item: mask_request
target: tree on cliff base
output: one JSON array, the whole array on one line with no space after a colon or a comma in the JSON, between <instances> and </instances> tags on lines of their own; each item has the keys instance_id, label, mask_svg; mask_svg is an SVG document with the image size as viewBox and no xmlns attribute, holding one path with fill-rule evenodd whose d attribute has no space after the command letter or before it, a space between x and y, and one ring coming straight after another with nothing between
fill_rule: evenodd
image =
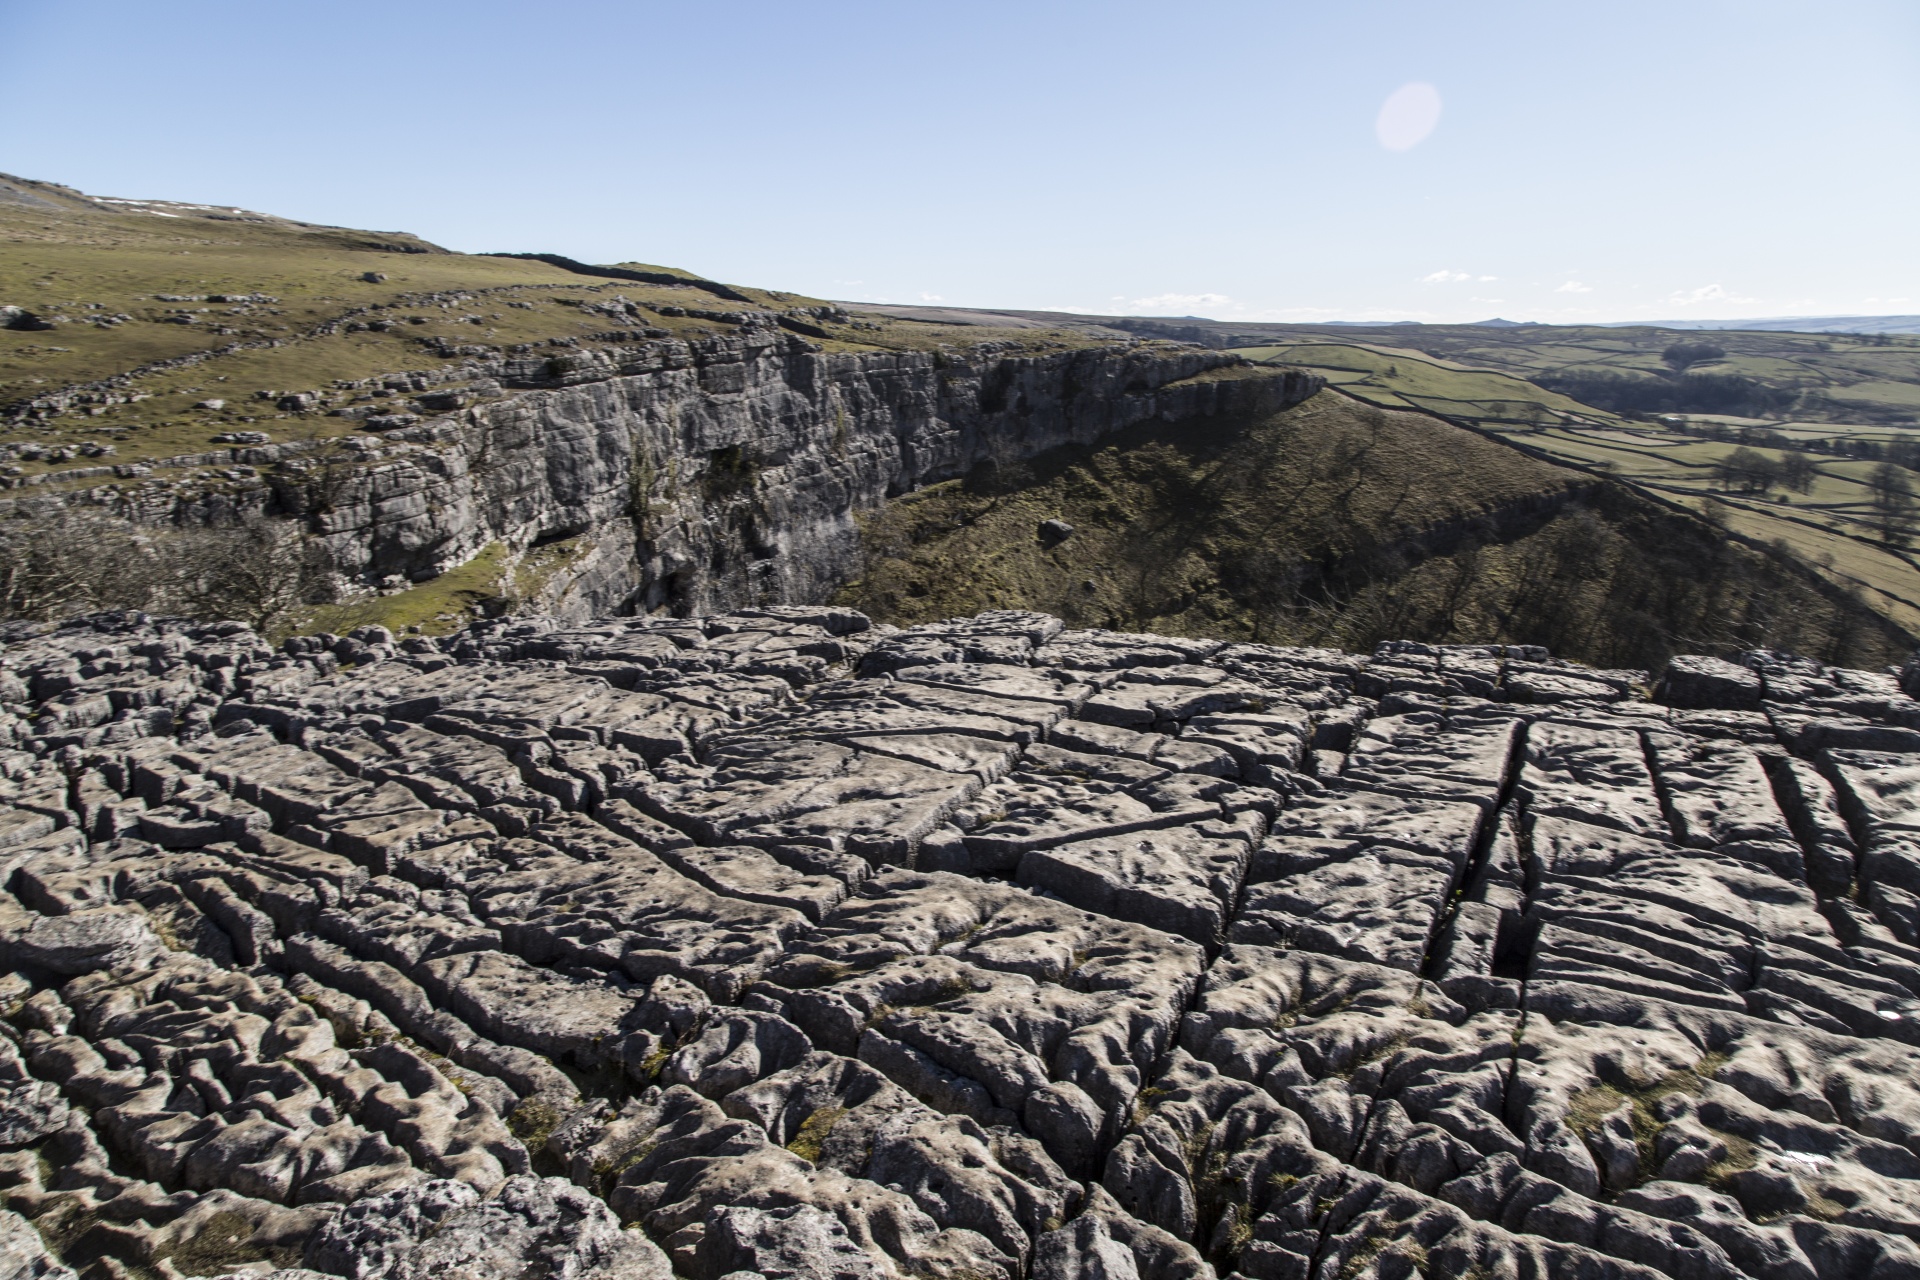
<instances>
[{"instance_id":1,"label":"tree on cliff base","mask_svg":"<svg viewBox=\"0 0 1920 1280\"><path fill-rule=\"evenodd\" d=\"M57 508L0 518L0 619L50 620L106 609L127 609L213 620L239 619L265 634L289 624L302 606L331 599L330 565L320 544L289 521L257 517L232 527L144 529L96 508Z\"/></svg>"}]
</instances>

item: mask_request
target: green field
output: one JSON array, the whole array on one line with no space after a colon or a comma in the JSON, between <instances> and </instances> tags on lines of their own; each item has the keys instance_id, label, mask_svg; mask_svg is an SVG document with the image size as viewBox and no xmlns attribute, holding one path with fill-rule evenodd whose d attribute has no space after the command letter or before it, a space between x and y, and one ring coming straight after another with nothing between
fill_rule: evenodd
<instances>
[{"instance_id":1,"label":"green field","mask_svg":"<svg viewBox=\"0 0 1920 1280\"><path fill-rule=\"evenodd\" d=\"M1383 407L1423 409L1502 440L1533 456L1615 478L1650 496L1723 520L1730 531L1755 542L1780 545L1835 584L1857 590L1877 610L1909 632L1920 633L1920 555L1882 540L1874 525L1867 479L1875 464L1829 451L1804 451L1816 470L1809 493L1777 488L1763 495L1731 491L1716 477L1717 466L1740 445L1737 440L1702 439L1698 432L1716 426L1735 432L1744 427L1775 431L1794 441L1860 440L1882 445L1916 438L1914 428L1830 421L1781 421L1707 414L1679 414L1642 421L1592 408L1527 381L1505 368L1476 369L1403 346L1404 334L1396 329L1392 345L1327 340L1304 332L1299 341L1240 348L1240 353L1260 363L1295 365L1321 373L1345 392ZM1587 349L1569 341L1541 342L1540 367ZM1641 358L1625 339L1612 341L1620 368ZM1493 347L1517 367L1514 342ZM1870 352L1882 364L1899 357L1891 347ZM1918 382L1881 384L1911 392L1920 393ZM1780 461L1787 452L1761 446L1760 453ZM1765 334L1769 342L1812 335ZM1822 335L1817 341L1831 346L1836 335Z\"/></svg>"},{"instance_id":2,"label":"green field","mask_svg":"<svg viewBox=\"0 0 1920 1280\"><path fill-rule=\"evenodd\" d=\"M1546 385L1586 377L1639 379L1648 386L1669 386L1678 373L1732 390L1729 380L1747 380L1771 402L1766 416L1868 427L1920 426L1920 336L1824 334L1746 331L1676 331L1651 327L1402 325L1363 329L1284 325L1236 325L1223 322L1209 326L1236 347L1354 344L1380 352L1406 351L1443 367L1483 370ZM1677 362L1669 356L1676 346L1718 350Z\"/></svg>"}]
</instances>

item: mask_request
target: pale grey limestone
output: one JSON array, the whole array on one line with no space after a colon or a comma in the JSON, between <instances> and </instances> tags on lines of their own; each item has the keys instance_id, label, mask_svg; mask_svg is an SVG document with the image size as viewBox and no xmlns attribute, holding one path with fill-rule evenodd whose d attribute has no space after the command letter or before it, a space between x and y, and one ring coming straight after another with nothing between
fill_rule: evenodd
<instances>
[{"instance_id":1,"label":"pale grey limestone","mask_svg":"<svg viewBox=\"0 0 1920 1280\"><path fill-rule=\"evenodd\" d=\"M706 618L500 619L437 641L367 630L269 648L244 629L117 617L0 632L0 688L16 707L0 745L0 940L14 969L0 987L0 1261L25 1278L249 1270L286 1276L856 1277L860 1280L1261 1280L1377 1276L1892 1280L1920 1270L1920 710L1892 678L1766 652L1676 665L1651 703L1645 673L1592 671L1519 647L1388 644L1371 656L1080 630L1013 610L894 632L844 610L779 605Z\"/></svg>"}]
</instances>

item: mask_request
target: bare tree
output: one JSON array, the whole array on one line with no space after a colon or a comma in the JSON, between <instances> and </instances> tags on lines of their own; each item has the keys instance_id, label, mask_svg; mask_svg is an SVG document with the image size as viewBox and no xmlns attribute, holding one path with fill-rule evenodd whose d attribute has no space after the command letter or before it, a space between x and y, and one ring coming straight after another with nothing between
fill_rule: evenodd
<instances>
[{"instance_id":1,"label":"bare tree","mask_svg":"<svg viewBox=\"0 0 1920 1280\"><path fill-rule=\"evenodd\" d=\"M195 617L242 620L263 634L273 631L304 605L324 602L330 582L329 564L320 542L297 529L291 522L257 516L236 527L182 530L172 535L168 549L174 564L175 594L184 612Z\"/></svg>"},{"instance_id":2,"label":"bare tree","mask_svg":"<svg viewBox=\"0 0 1920 1280\"><path fill-rule=\"evenodd\" d=\"M1892 462L1880 462L1868 476L1873 527L1885 543L1896 546L1903 544L1913 531L1915 502L1910 474L1906 469Z\"/></svg>"},{"instance_id":3,"label":"bare tree","mask_svg":"<svg viewBox=\"0 0 1920 1280\"><path fill-rule=\"evenodd\" d=\"M1715 468L1716 478L1729 490L1738 485L1743 492L1764 494L1781 480L1781 465L1762 452L1741 445L1721 459Z\"/></svg>"},{"instance_id":4,"label":"bare tree","mask_svg":"<svg viewBox=\"0 0 1920 1280\"><path fill-rule=\"evenodd\" d=\"M0 618L54 619L109 608L125 608L211 619L239 619L265 633L285 624L301 606L329 600L333 580L320 542L289 521L256 517L235 527L147 530L95 508L54 508L0 519Z\"/></svg>"},{"instance_id":5,"label":"bare tree","mask_svg":"<svg viewBox=\"0 0 1920 1280\"><path fill-rule=\"evenodd\" d=\"M1820 474L1817 465L1805 453L1796 450L1784 454L1781 466L1781 481L1787 489L1805 495L1811 492Z\"/></svg>"},{"instance_id":6,"label":"bare tree","mask_svg":"<svg viewBox=\"0 0 1920 1280\"><path fill-rule=\"evenodd\" d=\"M17 514L0 521L0 617L46 620L107 608L149 609L162 598L168 575L154 540L124 521L92 508L60 508L56 510Z\"/></svg>"}]
</instances>

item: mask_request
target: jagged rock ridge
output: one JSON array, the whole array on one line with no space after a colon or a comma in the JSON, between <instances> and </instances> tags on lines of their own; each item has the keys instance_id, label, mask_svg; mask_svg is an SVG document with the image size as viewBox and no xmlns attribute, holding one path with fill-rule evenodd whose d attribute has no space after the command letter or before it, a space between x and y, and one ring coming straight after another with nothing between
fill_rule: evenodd
<instances>
[{"instance_id":1,"label":"jagged rock ridge","mask_svg":"<svg viewBox=\"0 0 1920 1280\"><path fill-rule=\"evenodd\" d=\"M0 1241L12 1275L195 1275L277 1267L335 1276L1038 1277L1905 1277L1920 1273L1920 708L1893 673L1838 670L1777 653L1676 661L1650 698L1647 673L1583 669L1530 648L1385 646L1372 655L1073 630L1046 616L1005 612L896 632L843 609L785 607L691 620L497 621L439 641L369 630L267 646L243 627L116 617L5 632L0 658L0 941L11 959L0 1026Z\"/></svg>"}]
</instances>

